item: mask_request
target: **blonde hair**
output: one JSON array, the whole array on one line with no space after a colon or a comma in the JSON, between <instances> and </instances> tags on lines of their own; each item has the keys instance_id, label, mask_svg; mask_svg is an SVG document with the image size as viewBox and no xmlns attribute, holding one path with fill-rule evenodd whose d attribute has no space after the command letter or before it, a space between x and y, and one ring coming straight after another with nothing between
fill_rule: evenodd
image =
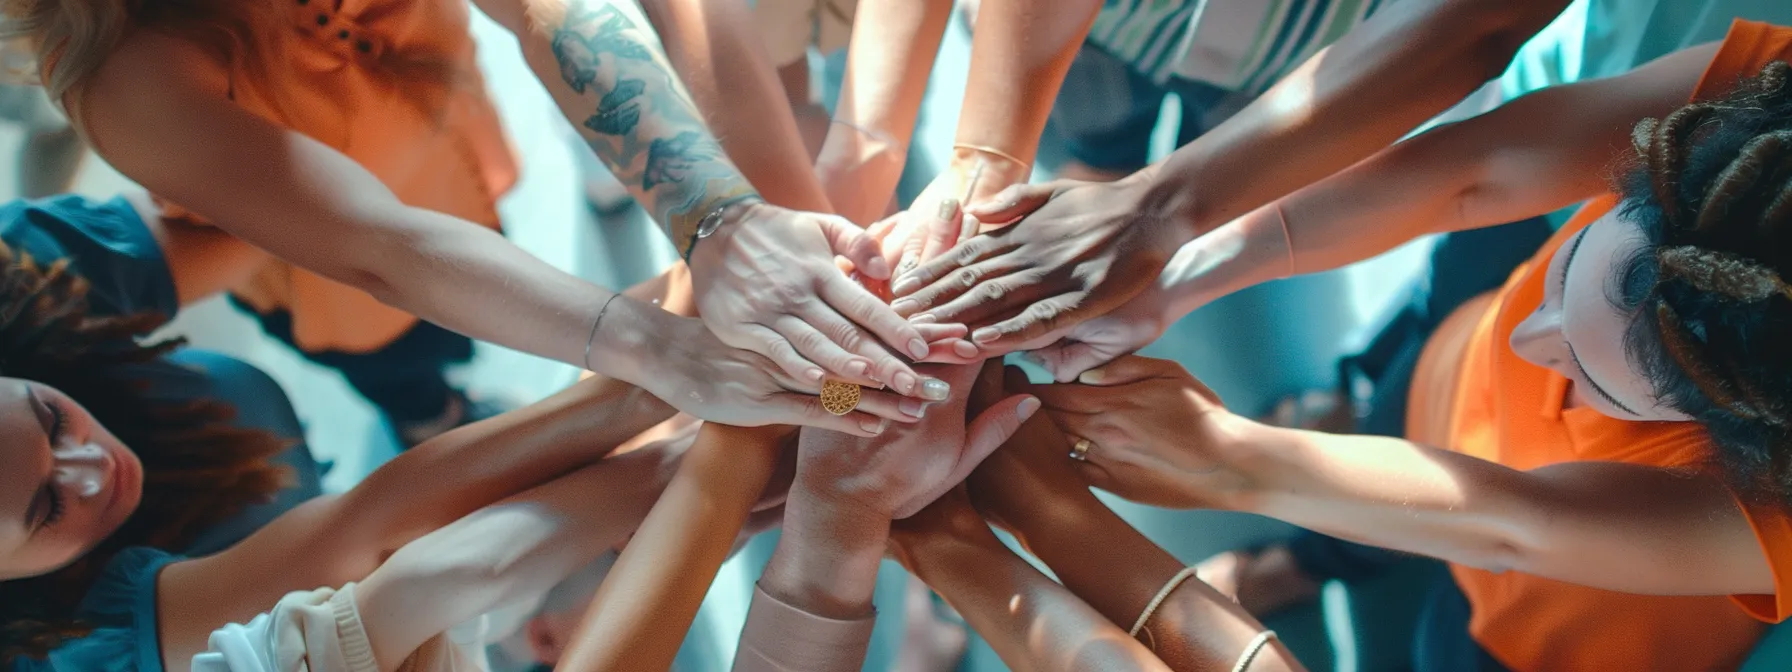
<instances>
[{"instance_id":1,"label":"blonde hair","mask_svg":"<svg viewBox=\"0 0 1792 672\"><path fill-rule=\"evenodd\" d=\"M269 14L279 11L277 4L255 0L0 0L0 52L6 76L12 81L42 84L56 104L72 110L84 87L132 28L153 26L193 38L229 59L239 59L247 66L261 71L274 61L281 42L276 35L262 35L266 27L285 25Z\"/></svg>"}]
</instances>

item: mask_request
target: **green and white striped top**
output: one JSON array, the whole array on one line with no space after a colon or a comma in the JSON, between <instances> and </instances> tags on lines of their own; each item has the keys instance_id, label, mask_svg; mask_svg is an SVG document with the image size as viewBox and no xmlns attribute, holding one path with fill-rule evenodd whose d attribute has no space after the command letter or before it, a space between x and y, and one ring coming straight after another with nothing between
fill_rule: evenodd
<instances>
[{"instance_id":1,"label":"green and white striped top","mask_svg":"<svg viewBox=\"0 0 1792 672\"><path fill-rule=\"evenodd\" d=\"M1172 77L1200 81L1231 90L1253 94L1269 87L1285 73L1362 22L1381 5L1393 0L1106 0L1091 29L1087 41L1127 63L1138 73L1162 84Z\"/></svg>"}]
</instances>

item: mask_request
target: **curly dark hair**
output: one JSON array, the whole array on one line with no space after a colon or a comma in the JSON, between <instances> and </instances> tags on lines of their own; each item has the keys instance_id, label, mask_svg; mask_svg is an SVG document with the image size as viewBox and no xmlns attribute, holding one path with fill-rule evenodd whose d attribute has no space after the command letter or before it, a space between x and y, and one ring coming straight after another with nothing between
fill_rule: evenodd
<instances>
[{"instance_id":1,"label":"curly dark hair","mask_svg":"<svg viewBox=\"0 0 1792 672\"><path fill-rule=\"evenodd\" d=\"M157 402L148 399L145 382L130 373L130 366L159 358L179 346L180 341L138 342L166 320L155 313L116 317L88 316L87 282L69 270L67 259L44 266L0 243L0 374L50 385L77 401L139 456L145 466L142 504L113 535L72 565L45 576L0 582L0 661L9 664L16 656L43 657L69 639L87 635L93 628L74 613L88 588L111 559L123 549L144 545L177 553L209 527L280 490L288 479L287 471L268 461L287 447L286 442L269 433L232 427L233 408L219 401Z\"/></svg>"},{"instance_id":2,"label":"curly dark hair","mask_svg":"<svg viewBox=\"0 0 1792 672\"><path fill-rule=\"evenodd\" d=\"M1622 215L1641 228L1646 245L1618 265L1610 302L1633 317L1626 334L1626 353L1651 382L1655 399L1704 425L1715 443L1716 461L1743 493L1752 497L1792 503L1792 289L1785 280L1792 264L1792 65L1774 61L1754 77L1742 80L1724 96L1690 103L1661 119L1645 119L1634 127L1633 140L1641 162L1622 183Z\"/></svg>"}]
</instances>

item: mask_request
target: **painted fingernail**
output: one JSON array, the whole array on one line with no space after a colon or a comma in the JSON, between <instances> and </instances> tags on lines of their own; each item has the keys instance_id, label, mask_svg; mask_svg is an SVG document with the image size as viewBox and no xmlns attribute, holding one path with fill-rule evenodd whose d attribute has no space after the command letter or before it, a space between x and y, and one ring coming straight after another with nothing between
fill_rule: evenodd
<instances>
[{"instance_id":1,"label":"painted fingernail","mask_svg":"<svg viewBox=\"0 0 1792 672\"><path fill-rule=\"evenodd\" d=\"M927 357L931 351L929 346L924 339L918 338L913 338L908 345L908 349L911 356L918 360Z\"/></svg>"},{"instance_id":2,"label":"painted fingernail","mask_svg":"<svg viewBox=\"0 0 1792 672\"><path fill-rule=\"evenodd\" d=\"M921 282L918 278L911 276L899 279L892 287L892 292L899 295L911 293L921 288Z\"/></svg>"},{"instance_id":3,"label":"painted fingernail","mask_svg":"<svg viewBox=\"0 0 1792 672\"><path fill-rule=\"evenodd\" d=\"M953 347L954 353L958 356L964 358L972 358L977 356L979 352L978 348L972 343L967 341L960 340L953 343Z\"/></svg>"},{"instance_id":4,"label":"painted fingernail","mask_svg":"<svg viewBox=\"0 0 1792 672\"><path fill-rule=\"evenodd\" d=\"M937 318L935 315L928 313L924 313L909 318L910 324L928 324L937 322Z\"/></svg>"},{"instance_id":5,"label":"painted fingernail","mask_svg":"<svg viewBox=\"0 0 1792 672\"><path fill-rule=\"evenodd\" d=\"M1016 413L1019 419L1023 422L1027 420L1040 408L1041 402L1036 398L1029 397L1021 402L1016 409Z\"/></svg>"},{"instance_id":6,"label":"painted fingernail","mask_svg":"<svg viewBox=\"0 0 1792 672\"><path fill-rule=\"evenodd\" d=\"M921 385L921 398L932 401L943 401L949 398L951 391L951 385L945 381L934 378L926 378Z\"/></svg>"},{"instance_id":7,"label":"painted fingernail","mask_svg":"<svg viewBox=\"0 0 1792 672\"><path fill-rule=\"evenodd\" d=\"M959 208L959 201L956 199L945 199L940 202L937 214L938 219L943 220L949 220L954 217Z\"/></svg>"},{"instance_id":8,"label":"painted fingernail","mask_svg":"<svg viewBox=\"0 0 1792 672\"><path fill-rule=\"evenodd\" d=\"M858 378L864 376L870 367L870 362L863 360L855 360L848 363L844 369L845 374L849 377Z\"/></svg>"},{"instance_id":9,"label":"painted fingernail","mask_svg":"<svg viewBox=\"0 0 1792 672\"><path fill-rule=\"evenodd\" d=\"M919 400L909 398L905 398L899 402L899 410L906 415L916 418L920 418L924 417L926 404Z\"/></svg>"},{"instance_id":10,"label":"painted fingernail","mask_svg":"<svg viewBox=\"0 0 1792 672\"><path fill-rule=\"evenodd\" d=\"M905 372L896 374L892 383L894 388L899 392L905 395L912 395L917 381L913 375Z\"/></svg>"},{"instance_id":11,"label":"painted fingernail","mask_svg":"<svg viewBox=\"0 0 1792 672\"><path fill-rule=\"evenodd\" d=\"M999 330L993 327L986 327L976 330L972 335L972 340L979 344L986 344L997 340L1001 334Z\"/></svg>"},{"instance_id":12,"label":"painted fingernail","mask_svg":"<svg viewBox=\"0 0 1792 672\"><path fill-rule=\"evenodd\" d=\"M890 268L887 260L881 257L877 257L870 261L864 270L867 275L875 279L887 279L890 275Z\"/></svg>"}]
</instances>

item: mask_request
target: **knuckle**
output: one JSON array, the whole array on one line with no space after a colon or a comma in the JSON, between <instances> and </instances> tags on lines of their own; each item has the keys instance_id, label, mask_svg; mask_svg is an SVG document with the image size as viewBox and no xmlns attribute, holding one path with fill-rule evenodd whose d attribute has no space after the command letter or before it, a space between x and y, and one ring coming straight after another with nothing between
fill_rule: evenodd
<instances>
[{"instance_id":1,"label":"knuckle","mask_svg":"<svg viewBox=\"0 0 1792 672\"><path fill-rule=\"evenodd\" d=\"M796 336L795 344L799 351L814 352L828 343L826 335L818 331L812 330L808 330Z\"/></svg>"},{"instance_id":2,"label":"knuckle","mask_svg":"<svg viewBox=\"0 0 1792 672\"><path fill-rule=\"evenodd\" d=\"M999 281L985 284L979 290L980 298L989 301L1000 301L1008 292L1007 282Z\"/></svg>"},{"instance_id":3,"label":"knuckle","mask_svg":"<svg viewBox=\"0 0 1792 672\"><path fill-rule=\"evenodd\" d=\"M979 278L979 272L974 268L963 268L956 272L955 276L957 280L963 287L968 288L975 286Z\"/></svg>"}]
</instances>

